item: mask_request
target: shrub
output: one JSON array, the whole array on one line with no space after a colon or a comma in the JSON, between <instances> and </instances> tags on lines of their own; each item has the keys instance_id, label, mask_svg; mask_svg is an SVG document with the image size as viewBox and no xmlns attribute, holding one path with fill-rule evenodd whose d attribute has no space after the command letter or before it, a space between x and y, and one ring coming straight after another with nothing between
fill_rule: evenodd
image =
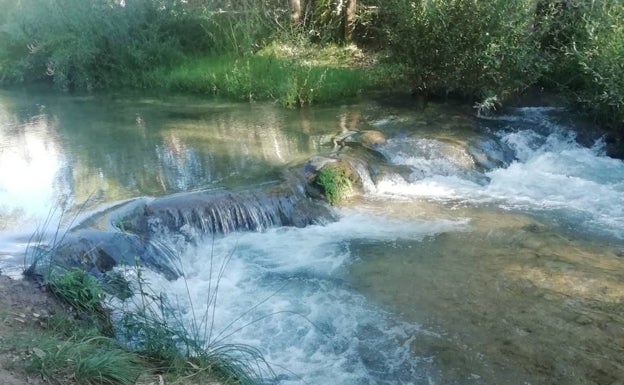
<instances>
[{"instance_id":1,"label":"shrub","mask_svg":"<svg viewBox=\"0 0 624 385\"><path fill-rule=\"evenodd\" d=\"M506 0L478 1L470 0L387 0L380 5L380 21L385 28L390 58L409 66L413 88L418 92L426 94L459 96L470 99L481 99L496 95L501 99L522 91L537 80L544 64L540 58L540 53L532 35L535 8L533 0L510 1Z\"/></svg>"},{"instance_id":2,"label":"shrub","mask_svg":"<svg viewBox=\"0 0 624 385\"><path fill-rule=\"evenodd\" d=\"M96 0L25 0L4 8L0 20L0 84L51 80L57 88L86 90L124 86L151 86L144 75L154 69L180 62L187 55L210 52L222 53L226 52L247 53L258 49L262 44L263 37L269 34L272 17L266 10L269 2L256 2L249 0L230 5L217 2L203 3L172 0L132 0L118 1ZM219 5L228 6L228 12L218 12Z\"/></svg>"},{"instance_id":3,"label":"shrub","mask_svg":"<svg viewBox=\"0 0 624 385\"><path fill-rule=\"evenodd\" d=\"M589 113L603 123L616 127L624 134L624 69L624 8L619 0L599 2L584 10L583 18L585 39L566 46L565 52L579 67L578 75L582 80L576 84L567 85L566 89L574 94L577 102Z\"/></svg>"}]
</instances>

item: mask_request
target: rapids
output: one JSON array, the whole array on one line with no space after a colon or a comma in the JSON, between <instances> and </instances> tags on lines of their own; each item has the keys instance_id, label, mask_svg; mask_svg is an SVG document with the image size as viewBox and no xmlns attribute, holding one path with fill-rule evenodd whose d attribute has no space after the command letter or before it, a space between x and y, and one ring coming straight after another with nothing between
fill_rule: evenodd
<instances>
[{"instance_id":1,"label":"rapids","mask_svg":"<svg viewBox=\"0 0 624 385\"><path fill-rule=\"evenodd\" d=\"M168 280L156 270L145 272L153 290L164 292L178 307L179 317L190 325L198 315L214 312L214 324L203 333L207 344L244 343L260 349L276 374L267 384L612 384L624 377L624 162L606 157L600 136L580 144L567 111L545 107L517 108L491 118L478 118L462 107L429 104L424 109L369 101L354 105L287 112L270 104L236 105L173 97L60 97L1 92L0 103L0 268L18 274L30 233L47 218L51 207L62 206L68 214L58 220L62 229L79 226L102 229L120 226L106 214L133 202L170 202L189 192L237 190L241 200L249 191L277 182L285 170L298 166L311 156L332 154L331 136L348 130L373 129L383 132L388 142L376 148L388 163L381 174L361 176L367 182L363 194L334 209L335 221L307 221L305 227L280 226L282 219L240 228L230 222L209 228L229 229L171 241L172 234L151 233L175 250L183 278ZM219 287L216 304L208 300ZM261 198L252 205L271 203Z\"/></svg>"}]
</instances>

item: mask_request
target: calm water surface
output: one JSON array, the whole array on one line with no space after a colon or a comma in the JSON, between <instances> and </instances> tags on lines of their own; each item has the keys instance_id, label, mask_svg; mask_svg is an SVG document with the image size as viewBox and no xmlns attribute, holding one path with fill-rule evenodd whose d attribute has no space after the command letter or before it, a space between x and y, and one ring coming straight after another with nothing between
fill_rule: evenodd
<instances>
[{"instance_id":1,"label":"calm water surface","mask_svg":"<svg viewBox=\"0 0 624 385\"><path fill-rule=\"evenodd\" d=\"M230 343L246 343L260 348L278 375L275 384L617 384L624 375L624 163L604 156L599 141L590 147L577 145L568 114L553 108L518 108L494 119L475 119L469 109L435 105L423 107L376 102L303 110L286 110L271 104L229 104L193 98L114 95L81 98L66 95L0 91L0 269L17 275L28 238L54 207L85 214L137 196L159 196L199 189L244 189L279 179L284 169L301 163L311 155L331 153L331 136L347 130L377 129L384 132L389 142L378 150L402 173L382 177L365 185L365 194L336 210L341 218L333 224L303 228L276 228L260 233L235 233L189 247L180 258L187 279L169 282L152 272L149 278L154 286L175 296L187 321L215 284L212 266L228 263L220 288L213 336Z\"/></svg>"}]
</instances>

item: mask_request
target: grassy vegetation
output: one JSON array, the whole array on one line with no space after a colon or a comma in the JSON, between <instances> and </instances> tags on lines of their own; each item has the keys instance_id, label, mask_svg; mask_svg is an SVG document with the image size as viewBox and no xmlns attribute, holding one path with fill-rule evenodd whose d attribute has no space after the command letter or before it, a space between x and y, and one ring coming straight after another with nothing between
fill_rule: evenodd
<instances>
[{"instance_id":1,"label":"grassy vegetation","mask_svg":"<svg viewBox=\"0 0 624 385\"><path fill-rule=\"evenodd\" d=\"M40 335L13 342L14 346L28 346L27 369L37 373L51 383L70 384L74 381L80 384L135 384L137 373L150 375L158 372L169 384L205 384L216 380L225 385L253 385L275 375L258 349L246 345L225 343L223 334L213 330L219 280L229 259L225 257L217 275L214 290L206 294L207 301L202 312L196 312L189 294L191 317L183 321L180 315L184 310L176 303L171 303L165 294L152 289L138 261L133 266L107 273L104 277L97 278L78 268L69 270L55 255L58 246L65 238L65 232L61 226L63 215L55 215L57 210L52 209L44 222L32 235L26 252L24 274L42 284L63 303L69 306L71 313L49 319ZM127 361L127 367L120 367L120 372L114 372L118 356ZM47 239L50 227L54 236Z\"/></svg>"},{"instance_id":2,"label":"grassy vegetation","mask_svg":"<svg viewBox=\"0 0 624 385\"><path fill-rule=\"evenodd\" d=\"M123 87L163 88L218 96L239 100L275 100L286 106L298 106L338 101L374 90L409 90L426 97L461 98L471 103L495 100L503 103L530 88L546 88L569 97L571 101L598 120L624 132L624 87L622 83L624 11L620 0L591 1L545 0L359 0L354 39L367 53L344 44L344 0L301 0L302 12L299 22L291 23L288 2L277 0L210 1L206 2L167 0L86 1L78 0L0 0L0 85L45 81L65 90L90 90ZM382 57L386 60L367 60L366 57Z\"/></svg>"},{"instance_id":3,"label":"grassy vegetation","mask_svg":"<svg viewBox=\"0 0 624 385\"><path fill-rule=\"evenodd\" d=\"M143 276L141 269L138 265L126 272L127 281L124 286L132 287L134 294L121 293L123 298L115 298L104 294L110 289L95 278L80 270L74 270L63 273L57 268L45 269L51 273L43 278L49 290L72 310L66 314L58 314L46 320L45 326L34 335L13 339L12 345L28 354L24 358L24 369L41 377L53 384L135 384L139 376L153 377L157 372L169 384L202 384L218 381L223 384L252 385L273 374L259 350L246 345L224 343L220 340L211 341L206 335L213 335L209 321L213 316L214 306L201 315L201 320L193 319L189 326L179 318L180 309L169 301L165 294L154 292ZM110 299L118 304L115 310L111 310Z\"/></svg>"},{"instance_id":4,"label":"grassy vegetation","mask_svg":"<svg viewBox=\"0 0 624 385\"><path fill-rule=\"evenodd\" d=\"M333 205L338 204L345 199L348 194L352 192L352 184L344 168L338 164L334 165L330 164L322 168L318 173L315 179L315 183L322 189L328 202Z\"/></svg>"},{"instance_id":5,"label":"grassy vegetation","mask_svg":"<svg viewBox=\"0 0 624 385\"><path fill-rule=\"evenodd\" d=\"M224 384L255 385L267 377L275 376L258 349L247 345L225 343L221 340L211 338L219 333L212 331L216 301L217 282L214 293L207 293L207 306L202 313L196 314L192 301L190 310L193 315L189 325L180 318L181 309L170 302L165 294L154 291L144 277L141 266L136 266L126 274L133 279L131 283L135 290L135 295L122 302L121 306L114 316L117 320L117 336L130 348L141 353L166 372L173 382L183 379L182 383L202 383L208 378L217 378Z\"/></svg>"},{"instance_id":6,"label":"grassy vegetation","mask_svg":"<svg viewBox=\"0 0 624 385\"><path fill-rule=\"evenodd\" d=\"M336 46L329 46L312 53L312 48L293 53L296 47L283 45L278 47L274 45L249 56L211 56L192 59L172 68L154 72L155 83L163 85L167 88L182 91L219 96L242 101L273 100L290 107L323 103L355 97L375 87L375 82L362 66L355 66L351 64L361 51L354 48L340 48ZM340 53L334 57L331 53Z\"/></svg>"},{"instance_id":7,"label":"grassy vegetation","mask_svg":"<svg viewBox=\"0 0 624 385\"><path fill-rule=\"evenodd\" d=\"M35 373L53 383L59 384L74 383L89 385L134 385L141 374L146 373L147 362L137 355L126 350L112 339L96 335L83 337L48 335L43 334L35 341L29 341L31 354L26 367L29 372Z\"/></svg>"}]
</instances>

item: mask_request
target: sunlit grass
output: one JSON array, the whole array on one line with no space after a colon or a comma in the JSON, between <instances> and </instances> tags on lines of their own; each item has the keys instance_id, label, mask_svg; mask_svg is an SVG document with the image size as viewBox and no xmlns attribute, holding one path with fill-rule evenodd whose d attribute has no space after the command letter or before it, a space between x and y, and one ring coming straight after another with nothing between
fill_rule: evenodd
<instances>
[{"instance_id":1,"label":"sunlit grass","mask_svg":"<svg viewBox=\"0 0 624 385\"><path fill-rule=\"evenodd\" d=\"M276 101L286 106L298 106L325 103L357 97L362 93L373 88L376 81L365 66L353 65L353 61L362 55L355 47L327 47L316 51L312 49L274 44L254 55L246 57L202 57L187 61L170 70L162 70L155 73L156 83L164 84L168 89L218 96L239 101L256 101L263 100Z\"/></svg>"}]
</instances>

